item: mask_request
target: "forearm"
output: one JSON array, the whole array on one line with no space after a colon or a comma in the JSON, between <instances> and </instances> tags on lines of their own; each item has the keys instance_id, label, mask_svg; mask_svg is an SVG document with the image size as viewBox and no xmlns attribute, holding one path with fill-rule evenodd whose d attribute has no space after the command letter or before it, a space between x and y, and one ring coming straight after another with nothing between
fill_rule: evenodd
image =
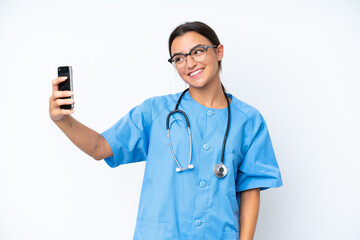
<instances>
[{"instance_id":1,"label":"forearm","mask_svg":"<svg viewBox=\"0 0 360 240\"><path fill-rule=\"evenodd\" d=\"M75 145L87 154L97 160L103 159L107 157L111 156L112 153L110 147L104 138L98 133L82 124L72 117L73 116L67 115L69 116L65 116L60 120L54 122L65 134Z\"/></svg>"},{"instance_id":2,"label":"forearm","mask_svg":"<svg viewBox=\"0 0 360 240\"><path fill-rule=\"evenodd\" d=\"M259 188L255 188L257 189L252 189L241 192L240 209L240 240L253 240L255 232L258 215L259 210L260 198L260 192Z\"/></svg>"}]
</instances>

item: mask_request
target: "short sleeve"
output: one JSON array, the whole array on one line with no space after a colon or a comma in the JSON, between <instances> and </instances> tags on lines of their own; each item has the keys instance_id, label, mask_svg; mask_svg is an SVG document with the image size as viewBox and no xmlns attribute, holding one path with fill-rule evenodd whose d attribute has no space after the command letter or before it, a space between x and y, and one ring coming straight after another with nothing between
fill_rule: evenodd
<instances>
[{"instance_id":1,"label":"short sleeve","mask_svg":"<svg viewBox=\"0 0 360 240\"><path fill-rule=\"evenodd\" d=\"M260 188L261 191L273 187L278 187L282 186L282 181L280 171L276 159L266 123L261 114L257 112L250 120L250 123L245 134L252 136L251 141L248 145L247 151L244 155L244 157L238 169L238 173L236 181L236 188L237 192L255 188Z\"/></svg>"},{"instance_id":2,"label":"short sleeve","mask_svg":"<svg viewBox=\"0 0 360 240\"><path fill-rule=\"evenodd\" d=\"M152 111L150 102L147 100L135 107L131 110L122 118L110 128L102 133L101 134L109 144L113 152L113 156L105 159L106 163L113 168L122 164L126 164L145 160L147 155L149 138L149 130L151 126L152 118Z\"/></svg>"}]
</instances>

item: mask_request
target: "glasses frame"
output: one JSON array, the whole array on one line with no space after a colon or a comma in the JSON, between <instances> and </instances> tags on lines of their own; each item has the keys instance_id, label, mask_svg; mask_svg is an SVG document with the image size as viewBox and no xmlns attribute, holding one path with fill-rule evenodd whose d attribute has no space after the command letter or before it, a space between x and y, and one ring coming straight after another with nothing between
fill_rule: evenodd
<instances>
[{"instance_id":1,"label":"glasses frame","mask_svg":"<svg viewBox=\"0 0 360 240\"><path fill-rule=\"evenodd\" d=\"M220 45L216 44L216 45L205 46L200 44L195 46L194 46L189 52L184 54L185 53L177 53L172 56L168 60L168 62L174 66L176 68L177 68L175 64L173 59L175 56L182 55L185 57L185 65L182 67L180 69L185 67L187 62L187 57L188 55L191 56L193 60L195 61L193 57L191 55L191 52L195 49L201 47L205 49L206 54L207 54L207 50L210 48L216 48ZM206 56L204 60L202 60L203 62L206 58ZM196 62L198 62L197 60Z\"/></svg>"}]
</instances>

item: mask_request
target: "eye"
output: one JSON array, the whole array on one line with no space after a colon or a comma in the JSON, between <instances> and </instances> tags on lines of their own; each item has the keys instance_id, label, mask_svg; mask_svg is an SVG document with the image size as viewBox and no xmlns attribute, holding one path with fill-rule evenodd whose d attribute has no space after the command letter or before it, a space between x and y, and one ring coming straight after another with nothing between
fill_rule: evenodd
<instances>
[{"instance_id":1,"label":"eye","mask_svg":"<svg viewBox=\"0 0 360 240\"><path fill-rule=\"evenodd\" d=\"M178 62L184 61L184 56L175 56L173 59L174 63L180 63Z\"/></svg>"},{"instance_id":2,"label":"eye","mask_svg":"<svg viewBox=\"0 0 360 240\"><path fill-rule=\"evenodd\" d=\"M197 48L193 50L192 55L199 56L205 53L205 49L203 48Z\"/></svg>"}]
</instances>

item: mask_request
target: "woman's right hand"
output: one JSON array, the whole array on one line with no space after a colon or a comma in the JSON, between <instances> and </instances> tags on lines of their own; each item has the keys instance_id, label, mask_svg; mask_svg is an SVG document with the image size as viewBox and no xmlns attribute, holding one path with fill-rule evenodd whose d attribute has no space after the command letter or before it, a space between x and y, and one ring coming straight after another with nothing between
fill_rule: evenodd
<instances>
[{"instance_id":1,"label":"woman's right hand","mask_svg":"<svg viewBox=\"0 0 360 240\"><path fill-rule=\"evenodd\" d=\"M68 110L70 109L61 109L60 106L63 105L73 104L74 102L75 101L71 98L64 99L60 99L66 97L71 97L74 93L70 91L59 91L58 85L67 79L67 77L59 77L55 79L52 82L53 89L51 97L49 99L49 110L50 118L54 121L58 121L62 119L63 117L71 114L74 113L74 109Z\"/></svg>"}]
</instances>

